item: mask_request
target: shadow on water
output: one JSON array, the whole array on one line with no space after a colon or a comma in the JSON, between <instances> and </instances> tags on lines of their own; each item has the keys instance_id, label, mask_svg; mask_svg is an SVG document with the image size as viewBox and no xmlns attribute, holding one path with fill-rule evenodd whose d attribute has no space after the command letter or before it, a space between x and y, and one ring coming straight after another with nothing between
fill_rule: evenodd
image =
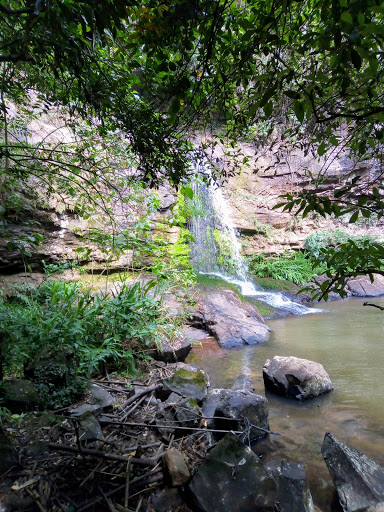
<instances>
[{"instance_id":1,"label":"shadow on water","mask_svg":"<svg viewBox=\"0 0 384 512\"><path fill-rule=\"evenodd\" d=\"M209 374L212 387L231 387L240 374L245 374L250 380L256 392L266 396L269 402L270 429L281 432L283 436L271 436L253 447L266 460L281 457L305 464L312 494L315 502L324 512L333 510L334 489L320 450L325 432L330 431L341 441L358 449L384 466L384 381L383 377L384 359L384 313L376 308L363 307L364 299L347 299L316 307L323 309L323 314L308 314L303 316L281 318L267 322L273 331L270 340L262 345L231 349L221 349L213 339L204 341L192 351L188 361L201 365ZM277 396L265 391L262 376L264 362L276 355L291 355L316 361L322 364L329 374L335 388L333 392L318 398L302 402ZM384 298L369 300L384 307Z\"/></svg>"}]
</instances>

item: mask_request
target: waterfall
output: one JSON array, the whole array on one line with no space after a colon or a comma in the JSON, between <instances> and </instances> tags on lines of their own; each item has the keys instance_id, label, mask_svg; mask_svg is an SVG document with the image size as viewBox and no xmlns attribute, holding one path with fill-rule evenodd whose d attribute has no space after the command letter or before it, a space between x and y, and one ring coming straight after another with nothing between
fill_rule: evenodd
<instances>
[{"instance_id":1,"label":"waterfall","mask_svg":"<svg viewBox=\"0 0 384 512\"><path fill-rule=\"evenodd\" d=\"M207 184L203 182L195 182L191 185L195 194L190 206L191 216L188 227L194 238L191 248L191 263L197 272L217 277L237 286L242 294L259 300L279 309L283 309L290 313L297 314L305 314L319 311L292 301L281 293L265 291L250 280L247 274L247 268L244 259L241 255L239 238L231 220L230 208L219 186L213 183ZM209 168L206 164L203 169L205 174L209 174Z\"/></svg>"}]
</instances>

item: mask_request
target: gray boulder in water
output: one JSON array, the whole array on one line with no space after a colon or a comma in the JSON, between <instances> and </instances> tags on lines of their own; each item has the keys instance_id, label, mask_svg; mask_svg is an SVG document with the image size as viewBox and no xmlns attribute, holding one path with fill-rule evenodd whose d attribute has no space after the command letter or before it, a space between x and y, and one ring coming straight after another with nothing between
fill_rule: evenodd
<instances>
[{"instance_id":1,"label":"gray boulder in water","mask_svg":"<svg viewBox=\"0 0 384 512\"><path fill-rule=\"evenodd\" d=\"M326 433L324 439L322 447L322 454L332 478L338 494L340 504L344 512L375 512L384 509L384 468L357 450L346 445L337 440L331 433Z\"/></svg>"},{"instance_id":2,"label":"gray boulder in water","mask_svg":"<svg viewBox=\"0 0 384 512\"><path fill-rule=\"evenodd\" d=\"M263 375L265 387L269 390L281 395L286 396L293 397L297 399L305 399L318 396L333 390L333 386L328 374L321 364L308 360L295 357L286 357L276 356L271 360L267 360L263 368Z\"/></svg>"}]
</instances>

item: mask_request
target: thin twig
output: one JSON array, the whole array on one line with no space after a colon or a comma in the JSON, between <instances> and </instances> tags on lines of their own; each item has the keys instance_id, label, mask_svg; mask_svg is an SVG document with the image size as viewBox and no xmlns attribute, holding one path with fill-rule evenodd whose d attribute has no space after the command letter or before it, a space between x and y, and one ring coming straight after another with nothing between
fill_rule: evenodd
<instances>
[{"instance_id":1,"label":"thin twig","mask_svg":"<svg viewBox=\"0 0 384 512\"><path fill-rule=\"evenodd\" d=\"M130 427L137 427L160 428L174 428L178 430L196 431L207 432L227 433L231 432L237 434L244 434L244 432L242 431L227 430L190 427L175 426L174 423L170 424L157 424L137 423L133 423L117 421L103 420L99 419L99 423L106 424L111 424Z\"/></svg>"},{"instance_id":2,"label":"thin twig","mask_svg":"<svg viewBox=\"0 0 384 512\"><path fill-rule=\"evenodd\" d=\"M117 461L122 462L127 462L130 457L115 454L105 453L97 450L82 448L81 451L76 447L62 444L63 443L49 443L48 446L51 449L61 451L66 451L72 453L82 453L83 455L87 455L104 459ZM153 467L155 466L160 455L153 458L148 459L144 459L131 457L131 462L134 464L144 466L149 466Z\"/></svg>"}]
</instances>

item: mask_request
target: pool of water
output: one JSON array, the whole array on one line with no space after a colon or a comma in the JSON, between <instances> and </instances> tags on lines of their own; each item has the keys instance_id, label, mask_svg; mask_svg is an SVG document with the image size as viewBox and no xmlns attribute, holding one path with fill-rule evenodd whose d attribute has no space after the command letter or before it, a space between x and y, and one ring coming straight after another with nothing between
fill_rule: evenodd
<instances>
[{"instance_id":1,"label":"pool of water","mask_svg":"<svg viewBox=\"0 0 384 512\"><path fill-rule=\"evenodd\" d=\"M367 299L352 298L316 306L323 313L277 319L267 322L273 331L270 340L262 345L233 349L221 349L215 340L207 339L195 346L188 360L203 367L210 376L211 387L231 387L240 374L247 375L256 391L269 399L270 430L280 432L282 436L273 436L255 445L254 449L267 460L279 457L304 463L315 504L324 512L333 511L334 489L329 474L320 452L321 446L325 432L330 431L341 441L360 450L380 464L384 466L384 311L363 305ZM290 355L315 361L321 363L329 374L335 389L330 393L309 401L299 402L293 399L287 399L265 392L262 375L263 364L276 355L285 356ZM384 307L384 298L367 300Z\"/></svg>"}]
</instances>

